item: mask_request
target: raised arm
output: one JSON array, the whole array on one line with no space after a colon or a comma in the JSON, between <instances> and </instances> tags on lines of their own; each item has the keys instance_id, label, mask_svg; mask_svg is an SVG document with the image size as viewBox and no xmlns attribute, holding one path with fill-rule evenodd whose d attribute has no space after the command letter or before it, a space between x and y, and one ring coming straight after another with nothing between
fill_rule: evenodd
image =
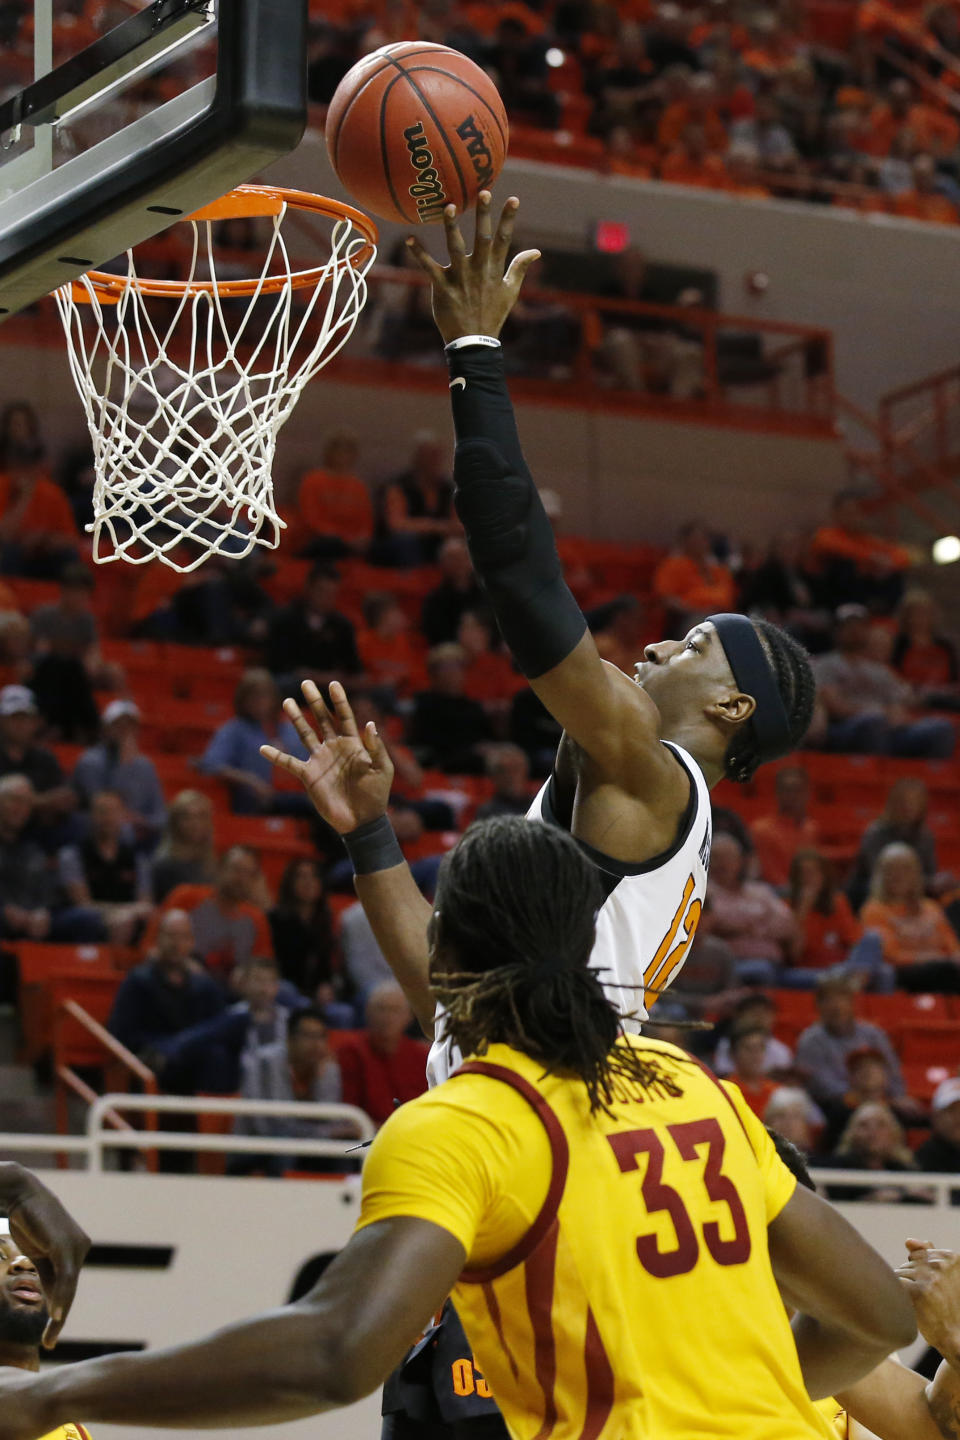
<instances>
[{"instance_id":1,"label":"raised arm","mask_svg":"<svg viewBox=\"0 0 960 1440\"><path fill-rule=\"evenodd\" d=\"M494 227L489 191L478 197L474 250L467 254L452 205L443 212L449 264L442 268L414 236L407 242L432 283L434 317L448 350L450 393L457 438L454 472L456 505L475 566L515 660L548 710L599 768L623 788L648 794L659 776L681 786L676 765L659 744L659 714L649 697L618 670L602 661L581 612L565 582L551 526L522 454L497 336L518 297L524 274L539 252L523 251L505 269L518 207L516 199L508 199Z\"/></svg>"},{"instance_id":2,"label":"raised arm","mask_svg":"<svg viewBox=\"0 0 960 1440\"><path fill-rule=\"evenodd\" d=\"M15 1162L0 1162L0 1213L8 1218L11 1236L19 1249L33 1261L37 1268L48 1302L50 1318L42 1340L45 1348L53 1348L72 1304L81 1267L90 1248L90 1240L52 1192L31 1172Z\"/></svg>"},{"instance_id":3,"label":"raised arm","mask_svg":"<svg viewBox=\"0 0 960 1440\"><path fill-rule=\"evenodd\" d=\"M315 683L305 680L302 692L320 731L319 736L294 699L287 699L283 706L306 749L308 759L302 760L269 746L260 747L262 755L300 780L322 818L342 837L355 869L355 886L377 942L427 1037L432 1037L435 1003L430 991L427 932L432 907L421 894L397 842L386 814L394 766L372 721L360 732L342 685L335 681L329 688L334 713L329 712Z\"/></svg>"}]
</instances>

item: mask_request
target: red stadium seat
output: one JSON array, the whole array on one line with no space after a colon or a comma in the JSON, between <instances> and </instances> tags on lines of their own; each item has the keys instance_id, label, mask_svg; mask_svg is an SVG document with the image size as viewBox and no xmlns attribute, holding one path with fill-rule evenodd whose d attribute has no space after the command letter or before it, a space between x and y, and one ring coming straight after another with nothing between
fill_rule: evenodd
<instances>
[{"instance_id":1,"label":"red stadium seat","mask_svg":"<svg viewBox=\"0 0 960 1440\"><path fill-rule=\"evenodd\" d=\"M939 1085L953 1073L952 1069L943 1065L918 1063L911 1063L902 1065L904 1081L907 1091L910 1095L928 1103Z\"/></svg>"},{"instance_id":2,"label":"red stadium seat","mask_svg":"<svg viewBox=\"0 0 960 1440\"><path fill-rule=\"evenodd\" d=\"M946 1021L955 1018L952 1014L946 997L932 994L908 994L901 991L889 995L867 994L861 997L861 1007L864 1018L889 1029L917 1021Z\"/></svg>"},{"instance_id":3,"label":"red stadium seat","mask_svg":"<svg viewBox=\"0 0 960 1440\"><path fill-rule=\"evenodd\" d=\"M960 1063L960 1021L922 1024L908 1024L901 1027L894 1034L903 1063L947 1066L951 1071L955 1071Z\"/></svg>"},{"instance_id":4,"label":"red stadium seat","mask_svg":"<svg viewBox=\"0 0 960 1440\"><path fill-rule=\"evenodd\" d=\"M121 976L115 967L111 947L104 945L63 945L23 942L9 947L17 958L19 981L19 1010L21 1034L20 1059L26 1063L33 1063L49 1052L52 1039L52 1017L55 1004L66 998L76 998L83 1004L82 994L88 994L88 981L112 983L114 993Z\"/></svg>"}]
</instances>

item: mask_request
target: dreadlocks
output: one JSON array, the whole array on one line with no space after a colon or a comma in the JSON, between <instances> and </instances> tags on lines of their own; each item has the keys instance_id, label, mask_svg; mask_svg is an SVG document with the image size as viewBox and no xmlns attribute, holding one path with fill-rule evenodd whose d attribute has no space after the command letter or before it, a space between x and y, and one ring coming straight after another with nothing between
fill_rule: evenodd
<instances>
[{"instance_id":1,"label":"dreadlocks","mask_svg":"<svg viewBox=\"0 0 960 1440\"><path fill-rule=\"evenodd\" d=\"M443 861L438 879L436 941L441 970L435 959L433 992L445 1009L444 1031L464 1054L483 1054L491 1043L507 1044L541 1063L548 1073L574 1073L585 1082L592 1111L610 1106L617 1077L646 1085L663 1080L652 1063L629 1046L617 1046L621 1020L604 993L598 973L587 967L595 936L595 916L603 898L597 873L566 831L515 817L500 817L472 826Z\"/></svg>"},{"instance_id":2,"label":"dreadlocks","mask_svg":"<svg viewBox=\"0 0 960 1440\"><path fill-rule=\"evenodd\" d=\"M816 686L808 655L804 648L782 629L768 621L755 619L753 623L775 676L777 685L790 722L790 737L794 745L798 745L809 727L813 714ZM750 781L762 761L751 726L748 722L740 727L727 749L725 760L725 776L741 784Z\"/></svg>"}]
</instances>

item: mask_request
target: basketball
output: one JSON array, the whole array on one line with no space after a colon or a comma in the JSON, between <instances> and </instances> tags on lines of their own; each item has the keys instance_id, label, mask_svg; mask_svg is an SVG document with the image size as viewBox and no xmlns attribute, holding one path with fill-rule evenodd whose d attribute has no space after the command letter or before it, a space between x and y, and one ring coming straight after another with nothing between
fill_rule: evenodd
<instances>
[{"instance_id":1,"label":"basketball","mask_svg":"<svg viewBox=\"0 0 960 1440\"><path fill-rule=\"evenodd\" d=\"M471 206L479 190L490 186L501 170L507 150L508 125L503 103L489 76L465 55L439 44L414 41L387 45L362 58L342 79L331 101L326 122L326 142L333 169L358 206L387 220L418 224L440 221L444 207L452 202L460 212Z\"/></svg>"}]
</instances>

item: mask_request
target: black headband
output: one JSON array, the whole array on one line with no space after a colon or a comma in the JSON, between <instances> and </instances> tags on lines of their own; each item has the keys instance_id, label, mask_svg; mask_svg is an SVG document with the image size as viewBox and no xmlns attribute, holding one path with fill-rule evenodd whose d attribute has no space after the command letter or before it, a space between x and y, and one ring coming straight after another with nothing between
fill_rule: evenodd
<instances>
[{"instance_id":1,"label":"black headband","mask_svg":"<svg viewBox=\"0 0 960 1440\"><path fill-rule=\"evenodd\" d=\"M791 752L795 746L790 733L790 723L770 664L754 625L747 616L733 612L707 616L707 622L713 624L737 684L741 691L755 699L755 709L750 721L760 754L764 760L775 759Z\"/></svg>"}]
</instances>

